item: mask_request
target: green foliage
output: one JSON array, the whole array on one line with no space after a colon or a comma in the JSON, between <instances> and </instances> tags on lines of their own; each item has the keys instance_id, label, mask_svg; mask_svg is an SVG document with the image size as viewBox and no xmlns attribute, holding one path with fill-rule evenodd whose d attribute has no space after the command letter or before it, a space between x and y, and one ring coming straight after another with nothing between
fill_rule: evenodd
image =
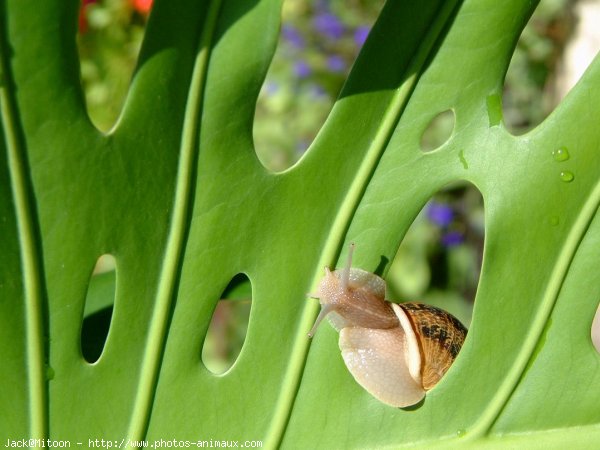
<instances>
[{"instance_id":1,"label":"green foliage","mask_svg":"<svg viewBox=\"0 0 600 450\"><path fill-rule=\"evenodd\" d=\"M275 0L249 2L176 0L156 3L122 115L111 134L100 134L87 119L75 43L78 1L3 0L0 4L1 57L0 256L0 434L1 438L44 437L82 442L90 438L264 440L267 447L306 448L396 447L405 444L490 447L586 447L599 440L600 360L589 339L590 325L600 297L598 208L600 63L597 59L574 90L538 128L518 138L509 134L501 121L500 97L504 75L519 33L533 8L521 1L393 2L387 3L325 125L301 161L286 172L274 173L262 167L253 149L252 128L256 100L276 44L281 4ZM471 182L484 195L486 238L483 267L470 334L452 370L419 406L402 411L380 404L354 382L343 365L332 328L322 327L312 342L305 338L318 306L305 298L326 265L334 266L349 241L357 242L356 266L385 274L410 224L435 192L455 181ZM235 365L223 376L214 376L201 364L201 347L215 306L233 277L244 272L252 284L252 307L246 342ZM98 256L107 253L116 256L116 298L106 347L94 365L84 362L79 345L88 284ZM457 118L453 134L438 150L421 152L421 135L435 115L450 108ZM552 151L566 147L571 158L557 162Z\"/></svg>"}]
</instances>

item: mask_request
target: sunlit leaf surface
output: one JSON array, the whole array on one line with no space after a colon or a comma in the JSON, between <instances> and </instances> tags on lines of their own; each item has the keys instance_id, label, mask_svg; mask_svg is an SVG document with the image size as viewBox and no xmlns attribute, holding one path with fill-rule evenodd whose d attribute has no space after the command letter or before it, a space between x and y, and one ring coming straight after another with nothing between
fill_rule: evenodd
<instances>
[{"instance_id":1,"label":"sunlit leaf surface","mask_svg":"<svg viewBox=\"0 0 600 450\"><path fill-rule=\"evenodd\" d=\"M0 437L48 437L82 442L90 438L260 440L269 448L368 448L409 444L488 447L588 447L600 439L600 357L591 343L590 328L600 297L600 224L597 219L600 164L600 65L597 59L571 93L540 126L524 136L514 137L503 126L501 100L503 77L517 38L534 7L522 1L389 2L384 8L328 120L302 160L283 173L270 173L258 160L251 141L255 102L277 39L281 1L156 1L122 117L108 135L97 132L86 116L75 43L78 1L4 0L0 2L1 100L0 187ZM323 326L312 342L305 337L317 310L317 301L305 299L326 266L335 266L348 241L357 243L355 266L385 274L411 221L435 192L457 179L471 182L484 195L486 232L483 268L469 335L455 366L419 407L402 410L384 406L359 387L343 366L334 329ZM211 373L201 362L203 341L217 301L232 278L241 272L251 281L252 305L246 339L236 364L222 376ZM114 309L103 353L94 365L86 363L81 352L81 330L90 277L99 255L114 255L117 269ZM446 110L453 110L456 124L448 141L430 152L420 150L422 134L434 117ZM556 149L568 149L569 158L555 158Z\"/></svg>"}]
</instances>

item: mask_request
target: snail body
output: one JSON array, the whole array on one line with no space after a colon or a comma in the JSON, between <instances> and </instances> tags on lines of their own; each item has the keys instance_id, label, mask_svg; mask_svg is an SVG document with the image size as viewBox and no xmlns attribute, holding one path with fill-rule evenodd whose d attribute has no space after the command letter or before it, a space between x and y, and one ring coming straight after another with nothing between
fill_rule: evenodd
<instances>
[{"instance_id":1,"label":"snail body","mask_svg":"<svg viewBox=\"0 0 600 450\"><path fill-rule=\"evenodd\" d=\"M334 328L340 333L339 346L346 366L358 383L380 401L394 407L405 407L413 405L422 400L428 390L434 387L448 369L458 354L468 331L454 316L438 308L420 303L409 303L395 304L385 300L385 281L375 274L351 267L353 247L352 243L346 268L332 271L325 267L325 275L318 285L317 292L309 296L320 299L321 310L308 337L312 337L323 318L327 317Z\"/></svg>"}]
</instances>

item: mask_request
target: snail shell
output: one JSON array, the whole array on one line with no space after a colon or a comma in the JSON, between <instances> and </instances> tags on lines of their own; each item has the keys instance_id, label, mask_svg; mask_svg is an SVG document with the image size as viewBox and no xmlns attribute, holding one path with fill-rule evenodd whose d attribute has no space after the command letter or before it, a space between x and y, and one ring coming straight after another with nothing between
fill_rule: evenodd
<instances>
[{"instance_id":1,"label":"snail shell","mask_svg":"<svg viewBox=\"0 0 600 450\"><path fill-rule=\"evenodd\" d=\"M311 338L323 318L327 317L334 328L340 332L339 344L345 364L358 383L381 402L396 407L406 407L416 404L425 396L425 392L434 387L448 369L456 357L464 341L467 330L454 316L438 308L420 303L410 303L396 304L385 301L385 281L376 275L361 269L351 268L353 244L350 249L347 268L332 271L325 267L325 275L320 282L316 293L309 296L318 298L322 306L321 311L309 334Z\"/></svg>"}]
</instances>

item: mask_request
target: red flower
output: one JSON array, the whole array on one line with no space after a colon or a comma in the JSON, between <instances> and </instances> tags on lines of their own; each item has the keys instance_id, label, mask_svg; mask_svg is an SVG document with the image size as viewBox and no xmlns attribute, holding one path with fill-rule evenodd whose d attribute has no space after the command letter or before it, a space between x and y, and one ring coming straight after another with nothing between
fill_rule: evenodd
<instances>
[{"instance_id":1,"label":"red flower","mask_svg":"<svg viewBox=\"0 0 600 450\"><path fill-rule=\"evenodd\" d=\"M80 33L84 33L86 32L88 28L88 24L86 14L86 9L89 4L96 3L97 0L83 0L79 11L79 31Z\"/></svg>"},{"instance_id":2,"label":"red flower","mask_svg":"<svg viewBox=\"0 0 600 450\"><path fill-rule=\"evenodd\" d=\"M150 12L153 2L153 0L131 0L132 5L134 9L138 12L146 15Z\"/></svg>"}]
</instances>

